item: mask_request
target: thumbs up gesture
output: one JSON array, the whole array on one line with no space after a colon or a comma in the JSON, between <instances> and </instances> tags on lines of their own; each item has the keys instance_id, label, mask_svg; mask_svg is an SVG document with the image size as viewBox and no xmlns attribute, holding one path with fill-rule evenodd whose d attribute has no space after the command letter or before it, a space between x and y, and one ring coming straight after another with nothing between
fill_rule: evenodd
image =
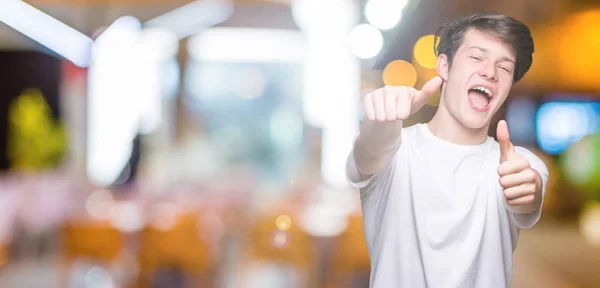
<instances>
[{"instance_id":1,"label":"thumbs up gesture","mask_svg":"<svg viewBox=\"0 0 600 288\"><path fill-rule=\"evenodd\" d=\"M529 213L534 211L541 200L541 179L539 173L530 167L530 162L523 156L517 153L513 145L510 141L509 130L506 122L502 120L498 123L497 130L497 136L500 146L500 164L498 168L498 173L500 177L500 184L504 190L504 195L508 204L515 207L523 213Z\"/></svg>"},{"instance_id":2,"label":"thumbs up gesture","mask_svg":"<svg viewBox=\"0 0 600 288\"><path fill-rule=\"evenodd\" d=\"M372 121L383 122L393 122L399 120L405 120L412 114L416 112L424 106L429 98L438 90L443 80L438 75L430 80L419 90L412 87L402 86L386 86L366 95L363 102L366 118Z\"/></svg>"}]
</instances>

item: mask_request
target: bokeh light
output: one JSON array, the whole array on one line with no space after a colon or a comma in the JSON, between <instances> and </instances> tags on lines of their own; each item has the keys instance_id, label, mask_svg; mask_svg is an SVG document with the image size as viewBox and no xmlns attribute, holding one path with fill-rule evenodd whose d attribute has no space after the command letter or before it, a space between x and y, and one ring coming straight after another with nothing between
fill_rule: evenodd
<instances>
[{"instance_id":1,"label":"bokeh light","mask_svg":"<svg viewBox=\"0 0 600 288\"><path fill-rule=\"evenodd\" d=\"M432 68L425 67L418 62L413 55L412 62L417 74L417 80L414 86L417 89L421 89L423 85L433 78L439 75L437 71L437 67L435 66ZM428 99L427 104L430 106L434 106L434 107L439 105L441 93L440 88Z\"/></svg>"},{"instance_id":2,"label":"bokeh light","mask_svg":"<svg viewBox=\"0 0 600 288\"><path fill-rule=\"evenodd\" d=\"M97 266L92 268L86 273L85 280L85 288L110 288L114 287L112 278L108 272L104 269Z\"/></svg>"},{"instance_id":3,"label":"bokeh light","mask_svg":"<svg viewBox=\"0 0 600 288\"><path fill-rule=\"evenodd\" d=\"M600 103L570 102L549 102L541 105L538 111L536 119L538 144L544 151L550 154L558 154L564 151L568 146L586 135L596 132L600 118Z\"/></svg>"},{"instance_id":4,"label":"bokeh light","mask_svg":"<svg viewBox=\"0 0 600 288\"><path fill-rule=\"evenodd\" d=\"M389 63L385 68L383 72L383 81L385 85L400 86L409 86L411 87L415 85L417 78L417 73L414 66L410 63L406 61L402 60L396 60Z\"/></svg>"},{"instance_id":5,"label":"bokeh light","mask_svg":"<svg viewBox=\"0 0 600 288\"><path fill-rule=\"evenodd\" d=\"M276 220L276 225L277 229L284 231L287 231L291 226L291 219L289 216L285 215L280 215Z\"/></svg>"},{"instance_id":6,"label":"bokeh light","mask_svg":"<svg viewBox=\"0 0 600 288\"><path fill-rule=\"evenodd\" d=\"M406 4L408 0L370 0L365 7L365 15L370 24L379 29L383 30L387 30L392 28L396 26L399 22L401 18L402 14L402 9Z\"/></svg>"},{"instance_id":7,"label":"bokeh light","mask_svg":"<svg viewBox=\"0 0 600 288\"><path fill-rule=\"evenodd\" d=\"M114 211L114 200L112 195L109 191L102 189L93 191L86 200L85 204L86 210L90 216L92 218L96 220L108 220L112 215Z\"/></svg>"},{"instance_id":8,"label":"bokeh light","mask_svg":"<svg viewBox=\"0 0 600 288\"><path fill-rule=\"evenodd\" d=\"M354 16L357 12L353 1L339 0L331 0L327 1L317 0L286 0L286 5L291 4L291 11L293 19L299 29L305 32L312 33L319 30L328 32L333 31L339 31L350 25L355 21ZM347 16L352 15L351 18Z\"/></svg>"},{"instance_id":9,"label":"bokeh light","mask_svg":"<svg viewBox=\"0 0 600 288\"><path fill-rule=\"evenodd\" d=\"M558 58L560 65L559 67L552 67L555 72L550 74L559 74L558 82L566 82L568 86L574 89L588 89L595 87L597 92L598 82L600 77L596 69L600 63L600 57L597 57L597 53L600 49L600 41L598 41L600 24L600 9L594 9L581 12L568 17L564 22L555 26L559 31L559 39L549 47L554 51L553 58Z\"/></svg>"},{"instance_id":10,"label":"bokeh light","mask_svg":"<svg viewBox=\"0 0 600 288\"><path fill-rule=\"evenodd\" d=\"M600 202L596 201L589 201L585 206L581 213L580 220L580 227L581 233L585 241L590 245L594 247L600 247Z\"/></svg>"},{"instance_id":11,"label":"bokeh light","mask_svg":"<svg viewBox=\"0 0 600 288\"><path fill-rule=\"evenodd\" d=\"M119 230L124 233L132 233L141 230L144 225L144 220L142 216L142 211L138 204L134 203L130 201L125 201L127 202L116 203L115 211L112 216L110 220L111 225Z\"/></svg>"},{"instance_id":12,"label":"bokeh light","mask_svg":"<svg viewBox=\"0 0 600 288\"><path fill-rule=\"evenodd\" d=\"M243 99L254 99L262 96L266 86L267 81L265 75L260 70L255 67L246 67L238 70L236 74L234 79L235 83L232 88L237 96Z\"/></svg>"},{"instance_id":13,"label":"bokeh light","mask_svg":"<svg viewBox=\"0 0 600 288\"><path fill-rule=\"evenodd\" d=\"M285 248L289 245L291 238L290 240L290 235L288 231L276 230L272 232L271 237L271 244L276 248L281 249Z\"/></svg>"},{"instance_id":14,"label":"bokeh light","mask_svg":"<svg viewBox=\"0 0 600 288\"><path fill-rule=\"evenodd\" d=\"M530 71L523 79L524 86L533 89L549 91L591 91L600 92L600 74L595 70L600 64L600 57L595 57L600 48L600 41L597 41L600 24L600 9L583 9L579 12L573 13L566 13L555 20L542 23L532 26L532 33L535 44L535 58L544 61L534 61Z\"/></svg>"},{"instance_id":15,"label":"bokeh light","mask_svg":"<svg viewBox=\"0 0 600 288\"><path fill-rule=\"evenodd\" d=\"M437 57L436 57L433 49L434 41L434 35L427 35L422 37L418 40L414 46L413 53L414 61L423 67L429 69L435 69L437 65Z\"/></svg>"},{"instance_id":16,"label":"bokeh light","mask_svg":"<svg viewBox=\"0 0 600 288\"><path fill-rule=\"evenodd\" d=\"M180 208L175 203L158 203L154 205L151 210L151 216L150 225L154 228L161 231L168 231L172 229L176 225L180 212Z\"/></svg>"},{"instance_id":17,"label":"bokeh light","mask_svg":"<svg viewBox=\"0 0 600 288\"><path fill-rule=\"evenodd\" d=\"M335 237L340 235L348 226L348 218L347 212L338 205L338 207L330 203L318 203L316 204L308 205L302 212L300 216L301 228L307 233L316 237Z\"/></svg>"},{"instance_id":18,"label":"bokeh light","mask_svg":"<svg viewBox=\"0 0 600 288\"><path fill-rule=\"evenodd\" d=\"M368 24L361 24L356 26L355 26L349 34L348 39L348 47L352 54L359 58L363 59L367 59L372 58L378 54L381 50L383 45L383 37L380 31L376 28Z\"/></svg>"},{"instance_id":19,"label":"bokeh light","mask_svg":"<svg viewBox=\"0 0 600 288\"><path fill-rule=\"evenodd\" d=\"M587 191L598 191L600 188L600 134L593 134L585 137L568 148L562 156L562 164L565 176L570 182Z\"/></svg>"}]
</instances>

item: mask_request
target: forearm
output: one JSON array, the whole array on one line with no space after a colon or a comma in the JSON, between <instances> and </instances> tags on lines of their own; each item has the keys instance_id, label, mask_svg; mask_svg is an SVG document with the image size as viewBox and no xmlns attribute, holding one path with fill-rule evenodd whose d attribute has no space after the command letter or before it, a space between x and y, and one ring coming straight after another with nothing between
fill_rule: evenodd
<instances>
[{"instance_id":1,"label":"forearm","mask_svg":"<svg viewBox=\"0 0 600 288\"><path fill-rule=\"evenodd\" d=\"M377 122L365 119L361 125L360 129L360 133L355 143L354 152L354 156L358 170L363 175L373 175L382 171L392 160L399 148L401 143L402 121L386 122Z\"/></svg>"}]
</instances>

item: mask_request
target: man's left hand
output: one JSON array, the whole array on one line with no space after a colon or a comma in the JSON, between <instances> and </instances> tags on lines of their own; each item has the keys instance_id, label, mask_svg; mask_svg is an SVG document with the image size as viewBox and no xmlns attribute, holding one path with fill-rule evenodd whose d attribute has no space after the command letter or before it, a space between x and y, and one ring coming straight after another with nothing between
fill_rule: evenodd
<instances>
[{"instance_id":1,"label":"man's left hand","mask_svg":"<svg viewBox=\"0 0 600 288\"><path fill-rule=\"evenodd\" d=\"M542 198L541 191L542 182L540 174L535 170L530 167L530 162L523 156L516 151L510 139L507 123L503 119L498 123L497 130L497 138L500 144L500 164L498 168L498 173L500 177L500 184L504 190L504 195L508 203L516 213L524 214L534 212L538 207Z\"/></svg>"}]
</instances>

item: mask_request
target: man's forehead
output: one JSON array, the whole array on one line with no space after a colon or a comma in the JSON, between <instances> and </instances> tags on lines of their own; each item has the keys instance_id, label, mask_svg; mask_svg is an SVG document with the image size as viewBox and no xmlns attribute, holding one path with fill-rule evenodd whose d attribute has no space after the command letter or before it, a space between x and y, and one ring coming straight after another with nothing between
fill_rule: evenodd
<instances>
[{"instance_id":1,"label":"man's forehead","mask_svg":"<svg viewBox=\"0 0 600 288\"><path fill-rule=\"evenodd\" d=\"M465 50L478 50L485 53L495 53L504 54L500 56L509 59L514 62L515 60L515 56L512 47L506 43L501 39L492 35L492 34L477 30L473 29L469 29L465 34L460 49Z\"/></svg>"}]
</instances>

